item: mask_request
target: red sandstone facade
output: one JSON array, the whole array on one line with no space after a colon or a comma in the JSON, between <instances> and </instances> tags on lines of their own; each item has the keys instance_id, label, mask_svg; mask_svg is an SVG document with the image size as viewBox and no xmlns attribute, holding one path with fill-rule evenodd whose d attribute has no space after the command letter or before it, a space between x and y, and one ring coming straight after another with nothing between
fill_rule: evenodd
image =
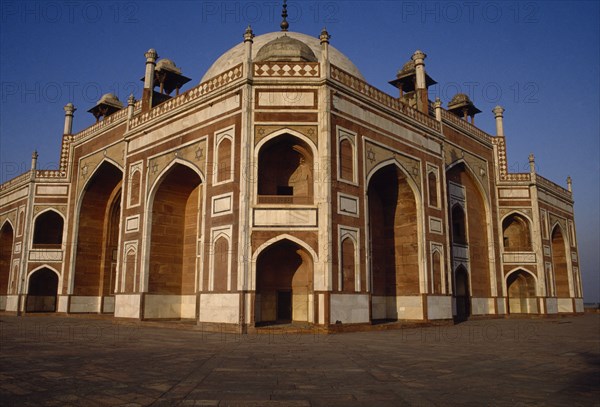
<instances>
[{"instance_id":1,"label":"red sandstone facade","mask_svg":"<svg viewBox=\"0 0 600 407\"><path fill-rule=\"evenodd\" d=\"M531 155L529 173L508 173L501 107L496 108L497 135L488 135L466 120L479 112L463 94L454 98L446 109L427 99L427 88L432 82L424 68L424 54L417 51L391 84L401 89L398 99L368 85L354 65L330 45L326 31L318 39L289 31L256 36L247 30L243 43L224 54L209 70L200 84L180 94L179 89L187 80L169 59L158 60L155 50L147 52L145 86L141 101L131 98L125 108L110 94L90 110L100 120L80 133L72 134L73 105L67 105L59 170L37 171L35 155L31 171L0 185L0 309L13 312L99 313L134 319L186 319L243 330L275 322L296 321L326 328L339 324L369 324L378 320L438 320L514 314L551 314L583 312L583 304L571 192L538 175Z\"/></svg>"}]
</instances>

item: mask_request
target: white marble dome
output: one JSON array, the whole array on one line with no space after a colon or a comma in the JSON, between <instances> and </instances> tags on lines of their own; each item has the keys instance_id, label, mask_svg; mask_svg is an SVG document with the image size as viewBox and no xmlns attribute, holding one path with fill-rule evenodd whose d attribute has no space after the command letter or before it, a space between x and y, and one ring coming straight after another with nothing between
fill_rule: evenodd
<instances>
[{"instance_id":1,"label":"white marble dome","mask_svg":"<svg viewBox=\"0 0 600 407\"><path fill-rule=\"evenodd\" d=\"M322 61L321 50L321 46L319 38L296 32L289 32L273 32L257 36L253 39L252 54L252 59L255 60L260 49L265 45L280 37L287 36L300 41L307 45L312 51L320 63ZM200 82L203 82L237 65L242 62L245 56L245 42L241 42L229 50L219 57L206 72ZM364 78L356 66L342 53L330 45L329 48L329 59L332 64L359 78L364 80Z\"/></svg>"}]
</instances>

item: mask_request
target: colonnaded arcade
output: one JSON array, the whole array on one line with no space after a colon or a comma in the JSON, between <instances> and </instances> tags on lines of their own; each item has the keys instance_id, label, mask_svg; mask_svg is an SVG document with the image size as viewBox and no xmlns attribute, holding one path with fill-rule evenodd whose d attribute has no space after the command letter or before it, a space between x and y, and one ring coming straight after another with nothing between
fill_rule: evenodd
<instances>
[{"instance_id":1,"label":"colonnaded arcade","mask_svg":"<svg viewBox=\"0 0 600 407\"><path fill-rule=\"evenodd\" d=\"M188 320L241 332L272 323L299 322L324 329L389 320L460 320L471 316L540 315L583 312L583 303L570 179L566 189L536 174L533 155L529 156L530 172L508 172L502 106L495 107L496 135L489 135L472 123L479 111L467 95L457 94L443 108L441 100L429 101L428 88L436 82L425 72L425 54L417 50L390 83L400 91L397 98L370 86L353 63L332 45L326 29L317 37L289 31L285 16L280 31L256 36L248 26L242 41L218 58L197 85L182 91L189 80L170 59L160 59L153 48L146 53L144 87L140 101L130 96L125 105L110 93L88 109L96 118L96 124L73 134L74 105L67 104L58 170L37 170L37 153L32 156L31 170L0 185L0 310L17 313L42 312L111 314L116 318Z\"/></svg>"}]
</instances>

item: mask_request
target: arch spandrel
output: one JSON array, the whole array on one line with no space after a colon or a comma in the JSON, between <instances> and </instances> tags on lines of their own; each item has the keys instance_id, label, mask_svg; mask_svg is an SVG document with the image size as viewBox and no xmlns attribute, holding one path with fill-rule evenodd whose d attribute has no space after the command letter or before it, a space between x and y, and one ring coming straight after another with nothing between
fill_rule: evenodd
<instances>
[{"instance_id":1,"label":"arch spandrel","mask_svg":"<svg viewBox=\"0 0 600 407\"><path fill-rule=\"evenodd\" d=\"M207 143L206 138L195 143L162 154L149 160L148 165L148 176L147 189L154 185L157 179L172 162L176 160L180 160L185 161L198 169L202 174L206 174L206 165Z\"/></svg>"},{"instance_id":2,"label":"arch spandrel","mask_svg":"<svg viewBox=\"0 0 600 407\"><path fill-rule=\"evenodd\" d=\"M552 234L557 223L561 228L561 232L566 240L567 238L567 233L566 235L567 228L567 224L566 219L557 216L551 213L549 215L550 224L550 228L551 234Z\"/></svg>"},{"instance_id":3,"label":"arch spandrel","mask_svg":"<svg viewBox=\"0 0 600 407\"><path fill-rule=\"evenodd\" d=\"M270 135L276 132L286 129L294 131L299 133L305 136L310 140L318 147L318 137L317 126L293 125L289 126L283 125L256 125L255 128L254 145L256 146L261 140Z\"/></svg>"},{"instance_id":4,"label":"arch spandrel","mask_svg":"<svg viewBox=\"0 0 600 407\"><path fill-rule=\"evenodd\" d=\"M63 215L63 218L67 213L67 209L66 205L35 205L34 208L34 216L41 213L46 211L47 210L53 210Z\"/></svg>"},{"instance_id":5,"label":"arch spandrel","mask_svg":"<svg viewBox=\"0 0 600 407\"><path fill-rule=\"evenodd\" d=\"M17 208L7 213L0 215L0 228L3 227L5 222L9 221L13 230L16 230Z\"/></svg>"},{"instance_id":6,"label":"arch spandrel","mask_svg":"<svg viewBox=\"0 0 600 407\"><path fill-rule=\"evenodd\" d=\"M262 250L269 245L285 239L289 240L296 243L301 246L305 247L313 256L316 263L319 255L318 235L313 232L303 232L287 231L283 234L277 231L255 231L252 235L252 239L251 243L252 247L252 258L255 259Z\"/></svg>"},{"instance_id":7,"label":"arch spandrel","mask_svg":"<svg viewBox=\"0 0 600 407\"><path fill-rule=\"evenodd\" d=\"M446 144L444 148L445 154L445 164L447 169L458 162L463 161L469 168L473 176L475 177L482 187L486 195L486 199L490 200L490 191L489 180L490 176L487 163L486 161L452 145Z\"/></svg>"},{"instance_id":8,"label":"arch spandrel","mask_svg":"<svg viewBox=\"0 0 600 407\"><path fill-rule=\"evenodd\" d=\"M77 196L81 196L81 192L91 177L102 163L106 161L118 167L122 172L124 164L124 154L125 148L124 143L118 143L95 153L80 160L79 165L79 181L77 184Z\"/></svg>"},{"instance_id":9,"label":"arch spandrel","mask_svg":"<svg viewBox=\"0 0 600 407\"><path fill-rule=\"evenodd\" d=\"M527 208L521 208L517 209L513 208L500 208L499 211L500 220L504 218L508 215L513 213L518 214L524 215L530 222L532 218L533 220L532 210Z\"/></svg>"},{"instance_id":10,"label":"arch spandrel","mask_svg":"<svg viewBox=\"0 0 600 407\"><path fill-rule=\"evenodd\" d=\"M366 173L371 174L372 170L382 163L389 160L395 160L405 171L414 182L420 191L421 185L421 170L420 161L416 159L403 155L397 152L367 141L365 144L365 159Z\"/></svg>"}]
</instances>

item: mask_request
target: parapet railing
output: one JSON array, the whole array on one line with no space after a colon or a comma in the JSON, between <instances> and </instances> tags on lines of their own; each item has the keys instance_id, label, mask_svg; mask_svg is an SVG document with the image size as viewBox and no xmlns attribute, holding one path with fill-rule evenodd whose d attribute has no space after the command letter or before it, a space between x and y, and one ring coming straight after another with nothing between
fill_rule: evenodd
<instances>
[{"instance_id":1,"label":"parapet railing","mask_svg":"<svg viewBox=\"0 0 600 407\"><path fill-rule=\"evenodd\" d=\"M536 181L537 185L556 193L562 196L566 196L570 198L572 194L569 190L539 175L536 175Z\"/></svg>"},{"instance_id":2,"label":"parapet railing","mask_svg":"<svg viewBox=\"0 0 600 407\"><path fill-rule=\"evenodd\" d=\"M125 107L120 110L106 117L89 127L73 135L73 141L77 141L82 139L90 135L98 132L104 128L109 126L124 121L127 117L127 112L129 108Z\"/></svg>"},{"instance_id":3,"label":"parapet railing","mask_svg":"<svg viewBox=\"0 0 600 407\"><path fill-rule=\"evenodd\" d=\"M155 118L171 111L185 104L208 94L242 77L243 73L243 64L238 65L214 77L183 93L158 105L149 111L133 118L130 123L130 128L133 129Z\"/></svg>"},{"instance_id":4,"label":"parapet railing","mask_svg":"<svg viewBox=\"0 0 600 407\"><path fill-rule=\"evenodd\" d=\"M408 106L399 100L372 86L360 79L331 64L331 78L336 81L394 110L399 112L420 123L430 128L440 131L440 123L428 115Z\"/></svg>"},{"instance_id":5,"label":"parapet railing","mask_svg":"<svg viewBox=\"0 0 600 407\"><path fill-rule=\"evenodd\" d=\"M0 185L0 191L2 191L8 189L13 186L25 183L27 181L31 178L31 170L29 170L24 173L13 178L1 184Z\"/></svg>"},{"instance_id":6,"label":"parapet railing","mask_svg":"<svg viewBox=\"0 0 600 407\"><path fill-rule=\"evenodd\" d=\"M450 123L465 131L466 133L474 136L487 144L488 143L492 143L493 136L490 135L478 128L474 125L465 120L460 118L444 109L441 109L442 120Z\"/></svg>"}]
</instances>

